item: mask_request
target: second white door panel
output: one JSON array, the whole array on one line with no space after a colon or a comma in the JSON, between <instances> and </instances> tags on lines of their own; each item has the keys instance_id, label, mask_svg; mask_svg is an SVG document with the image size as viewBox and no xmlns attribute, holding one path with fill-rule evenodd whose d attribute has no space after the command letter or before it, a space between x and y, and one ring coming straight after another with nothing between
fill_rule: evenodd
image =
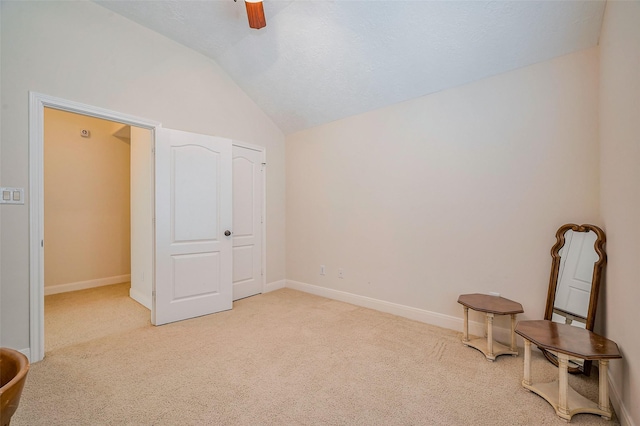
<instances>
[{"instance_id":1,"label":"second white door panel","mask_svg":"<svg viewBox=\"0 0 640 426\"><path fill-rule=\"evenodd\" d=\"M261 293L263 284L262 269L262 215L263 193L263 152L233 145L233 224L234 228L233 249L233 300L239 299Z\"/></svg>"}]
</instances>

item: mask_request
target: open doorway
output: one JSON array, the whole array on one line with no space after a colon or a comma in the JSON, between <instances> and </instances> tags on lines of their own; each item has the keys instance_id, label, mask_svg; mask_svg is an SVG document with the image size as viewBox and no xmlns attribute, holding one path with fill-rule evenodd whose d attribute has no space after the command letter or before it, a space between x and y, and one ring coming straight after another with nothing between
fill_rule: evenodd
<instances>
[{"instance_id":1,"label":"open doorway","mask_svg":"<svg viewBox=\"0 0 640 426\"><path fill-rule=\"evenodd\" d=\"M45 261L44 238L44 118L46 108L80 114L84 116L108 120L149 130L152 134L151 146L155 148L155 133L160 126L159 122L141 118L119 112L79 103L34 92L29 92L29 212L30 246L29 250L30 300L30 318L29 331L30 339L29 358L32 363L42 360L45 352L44 343L44 332L45 328L44 307L45 292L44 283L44 265ZM155 247L152 242L151 249L153 258L155 251ZM152 180L156 177L152 174ZM151 280L153 285L153 276Z\"/></svg>"},{"instance_id":2,"label":"open doorway","mask_svg":"<svg viewBox=\"0 0 640 426\"><path fill-rule=\"evenodd\" d=\"M161 123L118 112L33 92L29 93L29 204L30 346L28 356L32 363L44 359L45 242L44 229L44 117L47 108L115 122L131 126L132 141L137 128L147 130L149 148L146 153L151 153L149 182L152 201L149 215L140 215L152 228L151 241L144 249L151 259L151 266L143 281L147 286L142 292L151 306L151 323L157 325L221 311L213 303L204 305L201 313L191 306L176 318L166 319L185 304L198 304L205 296L211 300L227 299L230 307L233 298L247 297L247 286L253 294L263 292L265 284L265 221L264 170L266 154L263 148L229 139L162 128ZM204 243L204 248L216 242L222 249L217 253L169 253L172 248L184 248L181 239ZM194 259L215 270L224 271L224 280L202 280L206 274L195 273L192 263ZM137 274L131 261L131 296L145 305L145 297L138 297L134 291ZM224 209L224 222L215 218ZM238 225L238 233L232 232L232 224ZM211 179L211 170L217 170L215 179ZM206 207L216 207L207 214ZM169 264L174 272L164 270ZM142 146L133 141L131 147ZM135 251L132 244L131 253L133 258ZM234 184L232 189L232 167Z\"/></svg>"},{"instance_id":3,"label":"open doorway","mask_svg":"<svg viewBox=\"0 0 640 426\"><path fill-rule=\"evenodd\" d=\"M44 246L45 250L44 271L45 352L150 324L152 264L152 216L153 212L152 185L151 131L103 119L45 107L44 114Z\"/></svg>"}]
</instances>

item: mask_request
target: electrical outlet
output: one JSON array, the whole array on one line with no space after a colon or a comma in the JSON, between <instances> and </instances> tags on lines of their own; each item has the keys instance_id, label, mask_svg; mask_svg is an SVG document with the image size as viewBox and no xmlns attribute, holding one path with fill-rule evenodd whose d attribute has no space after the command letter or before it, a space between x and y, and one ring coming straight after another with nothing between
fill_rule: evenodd
<instances>
[{"instance_id":1,"label":"electrical outlet","mask_svg":"<svg viewBox=\"0 0 640 426\"><path fill-rule=\"evenodd\" d=\"M320 275L325 275L325 265L320 265Z\"/></svg>"},{"instance_id":2,"label":"electrical outlet","mask_svg":"<svg viewBox=\"0 0 640 426\"><path fill-rule=\"evenodd\" d=\"M500 297L500 293L496 292L489 292L489 295L493 296Z\"/></svg>"},{"instance_id":3,"label":"electrical outlet","mask_svg":"<svg viewBox=\"0 0 640 426\"><path fill-rule=\"evenodd\" d=\"M339 268L338 271L338 278L343 279L344 279L344 272L343 268Z\"/></svg>"}]
</instances>

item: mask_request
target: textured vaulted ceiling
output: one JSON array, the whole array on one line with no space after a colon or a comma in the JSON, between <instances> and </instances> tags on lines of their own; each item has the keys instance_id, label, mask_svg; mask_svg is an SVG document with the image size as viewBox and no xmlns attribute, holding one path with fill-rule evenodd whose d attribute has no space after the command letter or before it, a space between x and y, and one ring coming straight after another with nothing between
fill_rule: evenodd
<instances>
[{"instance_id":1,"label":"textured vaulted ceiling","mask_svg":"<svg viewBox=\"0 0 640 426\"><path fill-rule=\"evenodd\" d=\"M259 30L249 29L243 0L167 1L131 1L95 0L99 4L214 59L231 77L274 121L286 134L356 114L428 94L597 45L606 1L438 1L264 0L267 27Z\"/></svg>"}]
</instances>

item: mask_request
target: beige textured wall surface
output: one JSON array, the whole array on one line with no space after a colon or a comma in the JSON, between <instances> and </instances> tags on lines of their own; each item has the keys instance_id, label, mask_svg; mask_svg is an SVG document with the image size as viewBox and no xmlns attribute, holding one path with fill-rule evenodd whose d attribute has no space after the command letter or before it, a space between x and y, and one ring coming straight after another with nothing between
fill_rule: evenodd
<instances>
[{"instance_id":1,"label":"beige textured wall surface","mask_svg":"<svg viewBox=\"0 0 640 426\"><path fill-rule=\"evenodd\" d=\"M0 100L2 100L2 80L1 76L2 68L2 55L1 55L2 37L1 25L2 19L2 2L0 2ZM2 307L2 275L0 272L0 310ZM0 138L2 134L2 108L0 103ZM2 318L0 314L0 346L2 343L2 335L3 333L1 324ZM0 225L1 225L2 221L2 215L3 207L0 207ZM2 156L1 154L2 150L1 143L0 144L0 164L2 164ZM2 258L2 244L0 244L0 261ZM2 227L0 226L0 242L2 239ZM2 182L1 177L1 172L0 175L0 182Z\"/></svg>"},{"instance_id":2,"label":"beige textured wall surface","mask_svg":"<svg viewBox=\"0 0 640 426\"><path fill-rule=\"evenodd\" d=\"M307 130L287 137L287 279L462 318L462 307L455 302L461 293L495 292L522 303L526 313L521 318L540 319L544 314L551 260L549 252L558 226L568 222L599 223L599 188L597 125L597 49L591 49L442 92ZM326 265L326 276L319 275L320 264ZM338 278L337 268L344 268L344 278Z\"/></svg>"},{"instance_id":3,"label":"beige textured wall surface","mask_svg":"<svg viewBox=\"0 0 640 426\"><path fill-rule=\"evenodd\" d=\"M44 142L44 171L45 287L60 285L130 274L130 143L112 135L121 128L122 124L46 108L45 113ZM90 130L90 138L85 138L79 134L81 129Z\"/></svg>"},{"instance_id":4,"label":"beige textured wall surface","mask_svg":"<svg viewBox=\"0 0 640 426\"><path fill-rule=\"evenodd\" d=\"M601 192L602 215L607 235L608 263L603 298L604 303L599 307L599 314L605 314L604 324L606 336L617 342L623 355L623 360L613 360L610 364L614 390L620 394L627 412L623 413L636 424L640 425L640 312L638 305L640 299L640 229L638 222L640 215L640 2L609 1L606 10L600 44L600 67L601 73L600 96Z\"/></svg>"},{"instance_id":5,"label":"beige textured wall surface","mask_svg":"<svg viewBox=\"0 0 640 426\"><path fill-rule=\"evenodd\" d=\"M3 185L28 188L28 92L32 91L161 122L164 127L225 137L267 147L267 252L267 283L285 279L284 195L284 135L275 125L222 70L215 62L105 9L89 1L68 2L3 1L1 21L2 89L1 180ZM2 210L2 223L0 277L2 284L1 306L2 344L21 349L29 347L29 194L25 193L26 205Z\"/></svg>"}]
</instances>

